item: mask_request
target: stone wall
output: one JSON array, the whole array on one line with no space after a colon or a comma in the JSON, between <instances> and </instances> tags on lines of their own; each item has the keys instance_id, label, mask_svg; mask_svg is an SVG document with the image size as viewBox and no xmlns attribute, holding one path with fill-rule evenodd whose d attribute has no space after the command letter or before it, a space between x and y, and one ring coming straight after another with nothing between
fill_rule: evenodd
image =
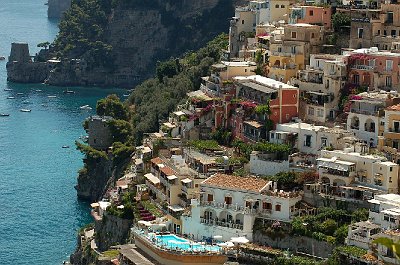
<instances>
[{"instance_id":1,"label":"stone wall","mask_svg":"<svg viewBox=\"0 0 400 265\"><path fill-rule=\"evenodd\" d=\"M304 253L311 255L320 257L324 258L328 258L331 254L335 246L323 241L319 241L315 239L302 236L301 237L297 236L287 236L281 239L272 240L272 239L256 231L253 236L253 242L263 245L267 245L273 247L273 248L288 249L292 251Z\"/></svg>"}]
</instances>

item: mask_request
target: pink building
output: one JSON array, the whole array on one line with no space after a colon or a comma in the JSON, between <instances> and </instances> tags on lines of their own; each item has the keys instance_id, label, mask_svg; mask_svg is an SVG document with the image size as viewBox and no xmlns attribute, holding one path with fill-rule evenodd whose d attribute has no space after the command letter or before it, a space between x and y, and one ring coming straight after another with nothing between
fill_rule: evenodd
<instances>
[{"instance_id":1,"label":"pink building","mask_svg":"<svg viewBox=\"0 0 400 265\"><path fill-rule=\"evenodd\" d=\"M290 24L303 23L324 26L325 29L331 29L331 7L305 6L295 6L290 9L290 13L289 22Z\"/></svg>"}]
</instances>

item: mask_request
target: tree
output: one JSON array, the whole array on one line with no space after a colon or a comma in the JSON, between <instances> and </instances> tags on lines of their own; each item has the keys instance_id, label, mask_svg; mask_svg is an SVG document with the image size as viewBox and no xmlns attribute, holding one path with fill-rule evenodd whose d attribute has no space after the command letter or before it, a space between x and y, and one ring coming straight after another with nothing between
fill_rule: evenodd
<instances>
[{"instance_id":1,"label":"tree","mask_svg":"<svg viewBox=\"0 0 400 265\"><path fill-rule=\"evenodd\" d=\"M46 51L47 49L50 44L51 43L47 41L45 42L40 43L36 46L40 48L45 48Z\"/></svg>"},{"instance_id":2,"label":"tree","mask_svg":"<svg viewBox=\"0 0 400 265\"><path fill-rule=\"evenodd\" d=\"M332 24L335 31L340 31L341 27L348 26L350 26L351 22L351 20L350 16L344 13L338 12L332 16Z\"/></svg>"},{"instance_id":3,"label":"tree","mask_svg":"<svg viewBox=\"0 0 400 265\"><path fill-rule=\"evenodd\" d=\"M122 120L113 119L108 122L114 142L116 142L127 143L127 142L131 143L132 129L131 125L128 121Z\"/></svg>"},{"instance_id":4,"label":"tree","mask_svg":"<svg viewBox=\"0 0 400 265\"><path fill-rule=\"evenodd\" d=\"M125 120L127 121L129 118L129 113L127 108L120 100L117 95L113 94L114 95L110 95L103 99L100 99L97 103L96 107L96 111L97 115L102 116L110 116L114 118L114 119Z\"/></svg>"}]
</instances>

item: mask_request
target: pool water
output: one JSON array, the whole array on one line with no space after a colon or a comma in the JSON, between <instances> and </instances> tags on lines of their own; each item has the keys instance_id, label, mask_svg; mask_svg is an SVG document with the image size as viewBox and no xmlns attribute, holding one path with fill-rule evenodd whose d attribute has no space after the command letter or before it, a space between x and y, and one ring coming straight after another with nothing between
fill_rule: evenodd
<instances>
[{"instance_id":1,"label":"pool water","mask_svg":"<svg viewBox=\"0 0 400 265\"><path fill-rule=\"evenodd\" d=\"M176 249L188 251L192 251L199 252L204 251L219 252L221 248L218 246L206 245L195 242L179 237L175 235L156 235L155 237L157 245L170 249Z\"/></svg>"}]
</instances>

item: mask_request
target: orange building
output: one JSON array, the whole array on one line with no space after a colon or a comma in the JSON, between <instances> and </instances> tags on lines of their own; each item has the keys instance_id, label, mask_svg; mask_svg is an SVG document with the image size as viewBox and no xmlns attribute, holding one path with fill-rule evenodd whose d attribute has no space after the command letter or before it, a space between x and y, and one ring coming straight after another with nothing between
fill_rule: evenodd
<instances>
[{"instance_id":1,"label":"orange building","mask_svg":"<svg viewBox=\"0 0 400 265\"><path fill-rule=\"evenodd\" d=\"M289 20L289 24L304 23L322 26L327 30L331 29L332 26L331 21L331 7L306 6L295 6L290 8L290 13Z\"/></svg>"}]
</instances>

